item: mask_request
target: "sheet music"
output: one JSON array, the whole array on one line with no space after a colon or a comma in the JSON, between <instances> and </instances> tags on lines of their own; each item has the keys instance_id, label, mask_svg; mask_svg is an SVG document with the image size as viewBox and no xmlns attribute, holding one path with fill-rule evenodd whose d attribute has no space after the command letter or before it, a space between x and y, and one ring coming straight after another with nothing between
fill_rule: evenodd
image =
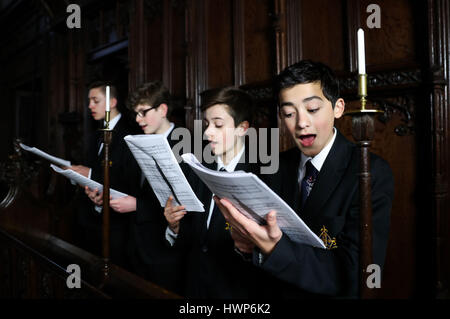
<instances>
[{"instance_id":1,"label":"sheet music","mask_svg":"<svg viewBox=\"0 0 450 319\"><path fill-rule=\"evenodd\" d=\"M158 134L150 134L148 135L129 135L124 138L144 174L156 195L160 203L161 207L165 207L168 198L171 194L174 199L174 205L184 205L187 211L191 211L204 212L204 208L202 203L196 196L184 175L175 157L165 136Z\"/></svg>"},{"instance_id":2,"label":"sheet music","mask_svg":"<svg viewBox=\"0 0 450 319\"><path fill-rule=\"evenodd\" d=\"M192 167L194 171L204 183L208 186L210 190L220 198L227 198L243 215L254 220L260 224L265 224L265 216L269 211L273 210L277 211L277 221L279 226L282 230L291 240L316 247L325 248L325 246L321 239L313 232L309 228L291 208L274 192L254 174L241 171L230 173L211 170L203 166L194 155L189 153L182 155L183 160Z\"/></svg>"},{"instance_id":3,"label":"sheet music","mask_svg":"<svg viewBox=\"0 0 450 319\"><path fill-rule=\"evenodd\" d=\"M21 143L19 144L21 148L32 153L49 161L52 163L60 166L69 167L71 166L71 162L63 159L52 156L34 147L30 147Z\"/></svg>"},{"instance_id":4,"label":"sheet music","mask_svg":"<svg viewBox=\"0 0 450 319\"><path fill-rule=\"evenodd\" d=\"M52 164L50 166L58 173L64 176L82 186L88 186L91 190L98 189L100 193L101 192L103 191L103 185L95 181L85 177L79 174L74 171L69 169L65 170L60 168L59 167ZM110 195L112 199L116 199L128 196L127 194L117 191L113 189L110 189Z\"/></svg>"}]
</instances>

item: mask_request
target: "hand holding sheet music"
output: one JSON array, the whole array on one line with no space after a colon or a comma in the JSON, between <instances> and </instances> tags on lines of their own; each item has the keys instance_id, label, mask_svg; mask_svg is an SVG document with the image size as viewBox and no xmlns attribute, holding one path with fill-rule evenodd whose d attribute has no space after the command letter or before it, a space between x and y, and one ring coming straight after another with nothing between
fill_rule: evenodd
<instances>
[{"instance_id":1,"label":"hand holding sheet music","mask_svg":"<svg viewBox=\"0 0 450 319\"><path fill-rule=\"evenodd\" d=\"M321 239L314 233L309 228L291 208L275 193L254 174L240 171L232 173L214 171L204 167L195 157L193 154L185 154L181 156L185 162L191 166L194 171L213 193L220 198L226 198L245 216L254 220L260 224L265 223L265 216L269 211L274 210L277 212L277 222L282 231L294 241L320 248L325 248Z\"/></svg>"}]
</instances>

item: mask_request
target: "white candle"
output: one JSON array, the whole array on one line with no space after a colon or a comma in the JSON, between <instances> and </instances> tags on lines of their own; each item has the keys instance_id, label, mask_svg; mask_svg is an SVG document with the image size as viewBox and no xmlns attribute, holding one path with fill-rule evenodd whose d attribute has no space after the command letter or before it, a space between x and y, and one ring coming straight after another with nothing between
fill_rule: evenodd
<instances>
[{"instance_id":1,"label":"white candle","mask_svg":"<svg viewBox=\"0 0 450 319\"><path fill-rule=\"evenodd\" d=\"M110 111L110 86L106 86L106 112Z\"/></svg>"},{"instance_id":2,"label":"white candle","mask_svg":"<svg viewBox=\"0 0 450 319\"><path fill-rule=\"evenodd\" d=\"M357 30L358 48L358 62L359 74L366 74L365 57L365 51L364 36L364 32L361 28Z\"/></svg>"}]
</instances>

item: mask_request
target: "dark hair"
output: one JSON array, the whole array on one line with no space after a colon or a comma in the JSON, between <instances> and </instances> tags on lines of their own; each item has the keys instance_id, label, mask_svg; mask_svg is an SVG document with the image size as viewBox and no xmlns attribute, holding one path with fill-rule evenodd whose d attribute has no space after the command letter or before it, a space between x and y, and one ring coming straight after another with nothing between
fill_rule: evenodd
<instances>
[{"instance_id":1,"label":"dark hair","mask_svg":"<svg viewBox=\"0 0 450 319\"><path fill-rule=\"evenodd\" d=\"M110 98L115 98L117 101L117 107L116 105L117 110L121 113L125 111L120 99L121 95L120 96L118 88L115 83L107 81L95 81L88 85L88 91L92 90L93 89L100 89L105 96L106 96L106 87L110 85Z\"/></svg>"},{"instance_id":2,"label":"dark hair","mask_svg":"<svg viewBox=\"0 0 450 319\"><path fill-rule=\"evenodd\" d=\"M323 94L332 104L333 109L339 96L339 82L330 68L322 63L309 60L302 60L284 69L275 79L275 92L278 97L281 90L292 87L298 84L303 84L319 82L321 86Z\"/></svg>"},{"instance_id":3,"label":"dark hair","mask_svg":"<svg viewBox=\"0 0 450 319\"><path fill-rule=\"evenodd\" d=\"M226 87L224 88L219 88L206 91L202 93L202 105L201 109L204 113L208 108L218 104L223 104L228 106L228 113L234 118L235 127L244 121L248 121L250 126L252 125L253 106L253 102L251 96L243 90L233 87Z\"/></svg>"},{"instance_id":4,"label":"dark hair","mask_svg":"<svg viewBox=\"0 0 450 319\"><path fill-rule=\"evenodd\" d=\"M88 87L88 92L89 90L99 88L106 96L106 87L109 86L110 86L110 97L113 98L119 99L117 86L114 84L110 82L104 81L94 81L96 82L92 82Z\"/></svg>"},{"instance_id":5,"label":"dark hair","mask_svg":"<svg viewBox=\"0 0 450 319\"><path fill-rule=\"evenodd\" d=\"M163 103L167 105L168 109L167 113L167 117L169 116L172 110L172 99L171 95L166 87L159 81L155 81L151 82L145 83L140 86L133 92L128 96L127 106L129 110L134 111L137 105L141 104L145 104L153 107L157 107Z\"/></svg>"}]
</instances>

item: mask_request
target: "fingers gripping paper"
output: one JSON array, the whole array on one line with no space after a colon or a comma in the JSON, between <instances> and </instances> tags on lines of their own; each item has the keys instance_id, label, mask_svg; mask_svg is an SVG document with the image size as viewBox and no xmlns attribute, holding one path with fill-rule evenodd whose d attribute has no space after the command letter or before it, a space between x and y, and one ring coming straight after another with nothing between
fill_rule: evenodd
<instances>
[{"instance_id":1,"label":"fingers gripping paper","mask_svg":"<svg viewBox=\"0 0 450 319\"><path fill-rule=\"evenodd\" d=\"M166 202L171 194L174 199L175 205L184 205L187 211L191 211L204 212L203 204L199 201L185 177L173 153L167 140L163 135L155 134L149 135L129 135L124 138L160 203L161 207L165 207Z\"/></svg>"},{"instance_id":2,"label":"fingers gripping paper","mask_svg":"<svg viewBox=\"0 0 450 319\"><path fill-rule=\"evenodd\" d=\"M321 239L313 232L309 228L291 208L285 202L254 174L241 171L231 173L225 172L219 172L206 168L197 160L193 154L185 154L181 156L185 162L191 166L194 171L213 193L220 198L226 198L245 216L261 224L265 224L265 216L269 211L274 210L277 212L277 221L279 226L286 235L292 240L301 243L310 245L314 247L325 248Z\"/></svg>"}]
</instances>

